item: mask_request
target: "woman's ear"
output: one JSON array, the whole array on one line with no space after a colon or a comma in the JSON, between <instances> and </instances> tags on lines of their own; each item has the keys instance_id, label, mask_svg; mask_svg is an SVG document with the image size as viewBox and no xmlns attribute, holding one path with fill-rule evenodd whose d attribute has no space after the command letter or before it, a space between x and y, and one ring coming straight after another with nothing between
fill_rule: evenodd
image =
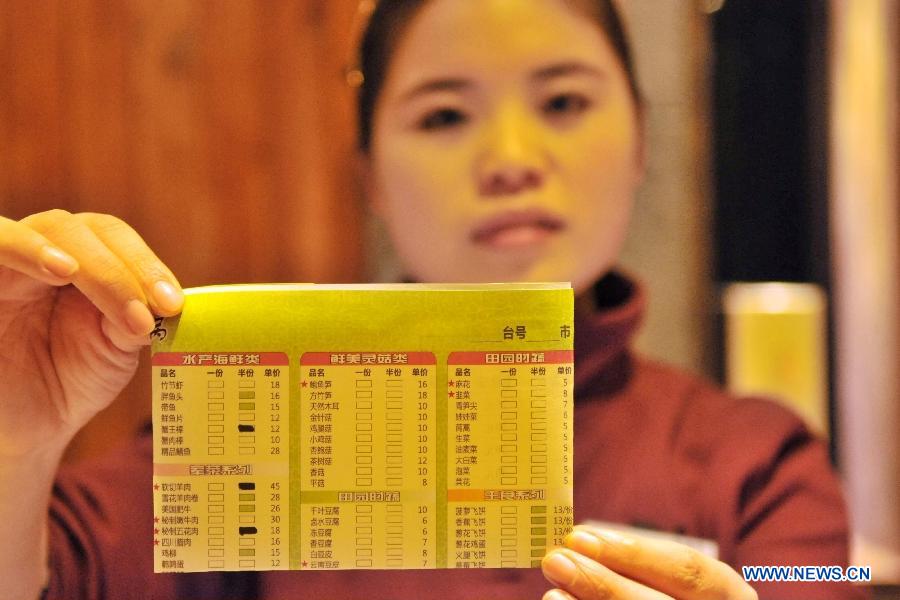
<instances>
[{"instance_id":1,"label":"woman's ear","mask_svg":"<svg viewBox=\"0 0 900 600\"><path fill-rule=\"evenodd\" d=\"M357 150L354 160L354 169L356 173L357 179L360 183L365 202L371 212L377 216L381 217L383 213L383 201L377 184L371 157L370 151Z\"/></svg>"}]
</instances>

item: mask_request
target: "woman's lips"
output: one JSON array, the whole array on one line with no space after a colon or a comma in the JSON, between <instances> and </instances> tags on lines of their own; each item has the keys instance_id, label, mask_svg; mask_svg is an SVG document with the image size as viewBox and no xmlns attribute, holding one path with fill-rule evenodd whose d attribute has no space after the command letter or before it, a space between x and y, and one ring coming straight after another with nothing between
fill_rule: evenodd
<instances>
[{"instance_id":1,"label":"woman's lips","mask_svg":"<svg viewBox=\"0 0 900 600\"><path fill-rule=\"evenodd\" d=\"M565 222L559 217L545 211L537 210L522 211L501 213L483 221L474 228L471 235L471 239L475 244L493 249L518 249L538 245L565 228Z\"/></svg>"}]
</instances>

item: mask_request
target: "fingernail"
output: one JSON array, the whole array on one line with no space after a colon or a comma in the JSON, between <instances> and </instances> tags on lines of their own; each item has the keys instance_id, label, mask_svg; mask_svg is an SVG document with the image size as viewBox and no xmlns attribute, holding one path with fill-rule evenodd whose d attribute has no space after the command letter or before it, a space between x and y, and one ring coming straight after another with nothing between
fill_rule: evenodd
<instances>
[{"instance_id":1,"label":"fingernail","mask_svg":"<svg viewBox=\"0 0 900 600\"><path fill-rule=\"evenodd\" d=\"M545 576L554 583L560 586L565 587L569 585L574 581L577 571L575 563L563 554L559 552L552 552L543 559L542 566Z\"/></svg>"},{"instance_id":2,"label":"fingernail","mask_svg":"<svg viewBox=\"0 0 900 600\"><path fill-rule=\"evenodd\" d=\"M165 281L157 281L153 287L153 297L158 307L169 312L175 312L182 308L184 300L184 296L182 292L170 283Z\"/></svg>"},{"instance_id":3,"label":"fingernail","mask_svg":"<svg viewBox=\"0 0 900 600\"><path fill-rule=\"evenodd\" d=\"M547 591L541 600L571 600L571 596L568 595L557 589Z\"/></svg>"},{"instance_id":4,"label":"fingernail","mask_svg":"<svg viewBox=\"0 0 900 600\"><path fill-rule=\"evenodd\" d=\"M155 323L154 318L144 303L137 299L133 299L126 304L125 313L125 317L128 325L132 332L137 335L148 335L154 328Z\"/></svg>"},{"instance_id":5,"label":"fingernail","mask_svg":"<svg viewBox=\"0 0 900 600\"><path fill-rule=\"evenodd\" d=\"M588 556L593 556L597 554L602 550L600 540L597 536L593 535L587 531L576 529L569 534L565 540L565 545L570 548Z\"/></svg>"},{"instance_id":6,"label":"fingernail","mask_svg":"<svg viewBox=\"0 0 900 600\"><path fill-rule=\"evenodd\" d=\"M46 245L41 249L41 261L44 268L52 274L58 277L66 278L72 275L78 268L78 263L73 257L59 249L52 246Z\"/></svg>"}]
</instances>

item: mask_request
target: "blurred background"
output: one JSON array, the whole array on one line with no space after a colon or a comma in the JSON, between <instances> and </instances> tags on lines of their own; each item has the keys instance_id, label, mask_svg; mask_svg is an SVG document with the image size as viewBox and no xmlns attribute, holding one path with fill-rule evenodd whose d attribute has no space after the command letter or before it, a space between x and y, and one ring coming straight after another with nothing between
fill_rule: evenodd
<instances>
[{"instance_id":1,"label":"blurred background","mask_svg":"<svg viewBox=\"0 0 900 600\"><path fill-rule=\"evenodd\" d=\"M823 352L809 376L822 381L811 420L831 440L833 456L846 482L857 533L855 564L873 564L873 575L885 582L900 582L900 340L897 93L900 13L897 0L759 2L752 0L630 0L620 3L631 32L648 109L648 169L622 263L649 287L650 309L638 345L643 352L727 383L736 355L726 339L728 325L721 294L732 282L809 282L824 301L812 321L823 333L810 352ZM390 281L401 275L381 227L369 215L354 176L354 92L344 79L353 58L358 0L66 0L6 0L0 4L0 214L15 219L50 208L114 213L135 227L187 287L215 283L288 281L319 282ZM119 401L92 423L70 448L69 461L97 454L131 434L149 415L149 371L146 364Z\"/></svg>"}]
</instances>

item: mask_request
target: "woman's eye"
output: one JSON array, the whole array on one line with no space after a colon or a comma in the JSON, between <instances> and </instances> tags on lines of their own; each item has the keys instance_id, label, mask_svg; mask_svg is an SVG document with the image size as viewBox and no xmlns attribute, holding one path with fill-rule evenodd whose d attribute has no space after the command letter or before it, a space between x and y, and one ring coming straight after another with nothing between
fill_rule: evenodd
<instances>
[{"instance_id":1,"label":"woman's eye","mask_svg":"<svg viewBox=\"0 0 900 600\"><path fill-rule=\"evenodd\" d=\"M580 114L589 108L591 104L590 100L582 95L574 94L560 94L552 97L544 103L543 108L544 112L551 116L563 116L576 115Z\"/></svg>"},{"instance_id":2,"label":"woman's eye","mask_svg":"<svg viewBox=\"0 0 900 600\"><path fill-rule=\"evenodd\" d=\"M467 117L461 110L445 108L443 109L435 110L428 113L418 121L418 128L426 131L450 128L466 123Z\"/></svg>"}]
</instances>

